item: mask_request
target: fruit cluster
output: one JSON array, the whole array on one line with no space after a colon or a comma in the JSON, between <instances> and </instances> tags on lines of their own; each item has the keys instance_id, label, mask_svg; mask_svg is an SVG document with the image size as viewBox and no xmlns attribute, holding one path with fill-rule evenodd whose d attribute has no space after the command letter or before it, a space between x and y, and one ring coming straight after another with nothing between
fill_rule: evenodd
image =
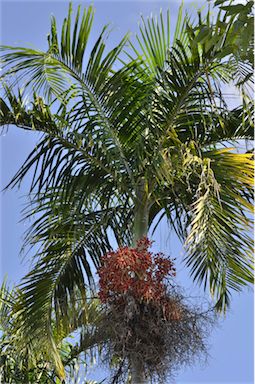
<instances>
[{"instance_id":1,"label":"fruit cluster","mask_svg":"<svg viewBox=\"0 0 255 384\"><path fill-rule=\"evenodd\" d=\"M102 257L102 266L98 269L99 279L99 297L103 303L113 302L127 294L134 297L138 301L159 303L166 296L166 287L164 280L168 277L175 276L175 269L172 261L168 259L161 253L153 254L148 250L152 243L146 237L137 242L136 248L127 247L123 247L114 252L110 252Z\"/></svg>"}]
</instances>

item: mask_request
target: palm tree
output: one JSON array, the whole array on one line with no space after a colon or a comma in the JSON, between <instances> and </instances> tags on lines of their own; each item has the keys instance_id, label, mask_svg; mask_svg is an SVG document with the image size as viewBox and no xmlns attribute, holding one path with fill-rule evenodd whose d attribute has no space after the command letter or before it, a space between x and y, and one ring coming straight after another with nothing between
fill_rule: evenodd
<instances>
[{"instance_id":1,"label":"palm tree","mask_svg":"<svg viewBox=\"0 0 255 384\"><path fill-rule=\"evenodd\" d=\"M252 68L251 62L241 55L240 37L247 21L223 8L214 22L209 13L203 18L199 12L197 22L193 25L188 16L183 17L181 6L174 36L170 38L169 12L165 17L142 19L138 36L133 44L126 35L114 49L106 51L107 27L104 27L91 51L87 47L93 20L93 10L91 6L82 13L78 6L73 29L71 25L72 5L62 26L61 39L58 35L55 17L51 21L51 30L48 36L48 48L47 52L21 47L1 46L1 60L3 64L0 126L12 124L23 129L42 132L41 139L10 183L10 187L18 186L29 171L33 172L28 209L25 216L35 218L26 236L26 244L37 246L33 270L24 278L21 288L23 300L17 310L20 317L20 330L31 347L36 339L46 350L50 345L60 376L62 369L52 326L54 318L57 335L61 330L63 319L68 322L70 309L79 299L85 304L87 299L85 286L89 285L94 293L94 268L100 267L100 257L114 246L131 245L144 236L154 231L163 217L167 218L170 229L174 230L186 248L186 263L194 279L210 289L217 311L225 311L230 301L231 290L239 290L253 281L252 266L252 242L248 235L251 222L248 212L251 208L253 165L251 152L240 153L236 150L241 141L251 139L253 134L251 122L252 106L248 93ZM229 108L222 91L222 84L233 82L242 92L242 105L233 109ZM142 362L131 362L134 383L144 382ZM243 12L250 18L250 1Z\"/></svg>"}]
</instances>

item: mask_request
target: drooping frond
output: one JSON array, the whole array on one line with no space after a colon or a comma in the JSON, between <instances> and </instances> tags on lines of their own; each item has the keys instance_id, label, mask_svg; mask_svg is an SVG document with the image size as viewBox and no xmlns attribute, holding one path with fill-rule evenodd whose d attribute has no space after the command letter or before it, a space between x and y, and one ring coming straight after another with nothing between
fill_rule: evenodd
<instances>
[{"instance_id":1,"label":"drooping frond","mask_svg":"<svg viewBox=\"0 0 255 384\"><path fill-rule=\"evenodd\" d=\"M249 235L251 228L251 217L252 205L248 200L252 200L253 174L253 162L251 154L244 154L232 153L226 149L209 152L205 154L199 187L196 193L196 199L192 206L190 232L186 242L188 255L186 259L187 265L191 267L191 273L194 279L205 285L209 284L211 293L216 301L216 309L225 311L230 301L230 290L240 290L243 286L253 282L253 257L252 253L253 243Z\"/></svg>"}]
</instances>

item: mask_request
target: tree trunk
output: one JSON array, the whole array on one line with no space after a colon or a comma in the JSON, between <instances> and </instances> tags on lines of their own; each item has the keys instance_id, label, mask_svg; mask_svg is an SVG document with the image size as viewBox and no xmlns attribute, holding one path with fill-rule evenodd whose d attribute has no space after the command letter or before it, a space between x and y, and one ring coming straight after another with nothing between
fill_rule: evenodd
<instances>
[{"instance_id":1,"label":"tree trunk","mask_svg":"<svg viewBox=\"0 0 255 384\"><path fill-rule=\"evenodd\" d=\"M134 384L146 384L146 381L144 375L143 367L141 363L135 358L131 358L131 383Z\"/></svg>"},{"instance_id":2,"label":"tree trunk","mask_svg":"<svg viewBox=\"0 0 255 384\"><path fill-rule=\"evenodd\" d=\"M134 218L133 237L133 246L136 246L136 241L139 240L145 236L147 236L149 219L149 211L148 190L148 185L144 179L141 179L138 185L136 193L135 214ZM130 360L131 372L131 384L146 384L146 381L142 362L135 357L133 359L132 356Z\"/></svg>"},{"instance_id":3,"label":"tree trunk","mask_svg":"<svg viewBox=\"0 0 255 384\"><path fill-rule=\"evenodd\" d=\"M141 179L139 185L138 183L136 194L135 213L134 217L133 236L133 246L136 246L136 241L147 235L148 230L149 214L149 209L148 192L147 190L148 186L147 182L143 179Z\"/></svg>"}]
</instances>

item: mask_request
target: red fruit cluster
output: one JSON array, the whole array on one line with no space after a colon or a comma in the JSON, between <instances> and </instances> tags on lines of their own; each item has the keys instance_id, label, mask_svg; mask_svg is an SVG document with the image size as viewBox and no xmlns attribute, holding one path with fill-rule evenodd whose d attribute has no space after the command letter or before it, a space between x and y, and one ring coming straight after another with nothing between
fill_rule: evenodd
<instances>
[{"instance_id":1,"label":"red fruit cluster","mask_svg":"<svg viewBox=\"0 0 255 384\"><path fill-rule=\"evenodd\" d=\"M115 252L110 252L102 257L102 265L98 272L99 276L99 287L100 285L99 297L103 303L110 302L117 300L127 293L140 301L148 301L158 302L162 300L166 293L166 286L164 283L164 279L169 276L175 276L175 269L172 261L166 258L161 252L154 255L148 251L151 243L146 237L137 242L136 248L124 247L119 249Z\"/></svg>"}]
</instances>

